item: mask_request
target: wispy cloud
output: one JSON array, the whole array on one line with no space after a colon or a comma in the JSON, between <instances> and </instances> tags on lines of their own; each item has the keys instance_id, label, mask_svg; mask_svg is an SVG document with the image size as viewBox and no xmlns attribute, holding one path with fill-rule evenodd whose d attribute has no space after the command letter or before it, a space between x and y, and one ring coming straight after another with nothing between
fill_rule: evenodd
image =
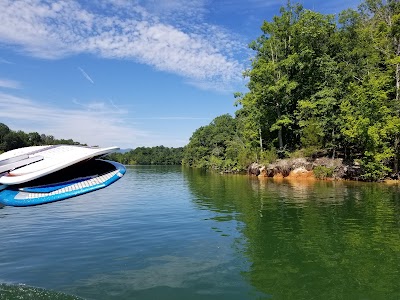
<instances>
[{"instance_id":1,"label":"wispy cloud","mask_svg":"<svg viewBox=\"0 0 400 300\"><path fill-rule=\"evenodd\" d=\"M187 20L198 23L203 19L204 15L208 13L207 6L207 0L193 0L189 1L185 0L159 0L155 1L142 1L142 4L146 11L155 16L159 19L165 22L173 21L175 23L186 23Z\"/></svg>"},{"instance_id":2,"label":"wispy cloud","mask_svg":"<svg viewBox=\"0 0 400 300\"><path fill-rule=\"evenodd\" d=\"M217 26L202 22L201 17L195 18L196 13L205 13L203 0L184 2L180 0L169 1L165 0L153 5L148 4L140 6L137 1L112 1L100 0L92 2L62 1L47 2L38 0L27 1L21 0L0 0L0 20L0 42L12 45L17 45L19 50L33 56L51 59L55 59L79 53L89 53L108 58L119 58L128 59L153 66L157 69L180 75L193 81L198 80L215 84L228 85L240 78L243 68L240 62L234 58L235 53L243 51L244 46L228 32ZM168 12L163 15L157 12L162 6ZM93 5L107 5L107 9L99 9ZM173 14L175 18L167 18ZM85 77L85 72L80 70Z\"/></svg>"},{"instance_id":3,"label":"wispy cloud","mask_svg":"<svg viewBox=\"0 0 400 300\"><path fill-rule=\"evenodd\" d=\"M0 64L13 64L13 63L5 59L0 57Z\"/></svg>"},{"instance_id":4,"label":"wispy cloud","mask_svg":"<svg viewBox=\"0 0 400 300\"><path fill-rule=\"evenodd\" d=\"M22 86L21 85L19 82L13 80L5 79L0 78L0 88L18 89Z\"/></svg>"},{"instance_id":5,"label":"wispy cloud","mask_svg":"<svg viewBox=\"0 0 400 300\"><path fill-rule=\"evenodd\" d=\"M260 9L286 5L288 1L284 0L247 0L246 2L248 3L246 6L252 9ZM225 9L229 10L242 9L243 11L243 4L241 1L233 0L219 0L217 4L218 7L225 7Z\"/></svg>"},{"instance_id":6,"label":"wispy cloud","mask_svg":"<svg viewBox=\"0 0 400 300\"><path fill-rule=\"evenodd\" d=\"M91 145L108 146L116 145L122 148L133 148L139 146L152 146L161 145L174 147L187 144L190 135L190 131L186 140L184 140L168 130L164 133L145 130L139 128L139 123L143 126L148 126L148 122L142 123L143 120L159 120L188 122L192 123L207 118L187 117L166 117L132 118L127 110L122 109L110 101L94 101L88 102L73 100L75 107L70 109L53 106L44 105L31 99L20 97L6 93L0 92L0 120L14 130L22 130L26 132L37 132L52 135L56 138L72 139L79 142Z\"/></svg>"},{"instance_id":7,"label":"wispy cloud","mask_svg":"<svg viewBox=\"0 0 400 300\"><path fill-rule=\"evenodd\" d=\"M116 145L122 147L131 147L139 141L146 140L151 138L151 133L134 128L130 122L125 120L126 114L112 110L104 106L91 110L86 107L73 109L68 109L43 105L31 100L0 92L0 119L12 129L22 130L26 132L36 132L54 135L57 138L72 138L77 141L94 145L107 146Z\"/></svg>"},{"instance_id":8,"label":"wispy cloud","mask_svg":"<svg viewBox=\"0 0 400 300\"><path fill-rule=\"evenodd\" d=\"M94 84L94 82L90 76L80 67L78 67L78 68L82 74L87 80L93 84Z\"/></svg>"}]
</instances>

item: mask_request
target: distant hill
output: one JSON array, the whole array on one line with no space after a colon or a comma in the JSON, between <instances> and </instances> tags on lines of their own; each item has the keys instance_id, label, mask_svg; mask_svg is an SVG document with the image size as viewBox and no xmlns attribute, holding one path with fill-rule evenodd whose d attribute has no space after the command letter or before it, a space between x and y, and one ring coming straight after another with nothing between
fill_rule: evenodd
<instances>
[{"instance_id":1,"label":"distant hill","mask_svg":"<svg viewBox=\"0 0 400 300\"><path fill-rule=\"evenodd\" d=\"M134 149L128 148L126 149L121 149L116 152L123 154L128 152Z\"/></svg>"}]
</instances>

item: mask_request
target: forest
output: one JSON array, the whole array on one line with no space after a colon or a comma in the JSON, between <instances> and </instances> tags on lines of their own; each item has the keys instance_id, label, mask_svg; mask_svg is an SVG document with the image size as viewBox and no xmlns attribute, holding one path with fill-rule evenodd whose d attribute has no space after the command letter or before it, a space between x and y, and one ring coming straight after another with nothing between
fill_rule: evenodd
<instances>
[{"instance_id":1,"label":"forest","mask_svg":"<svg viewBox=\"0 0 400 300\"><path fill-rule=\"evenodd\" d=\"M296 156L308 157L319 153L334 158L342 158L350 162L354 161L362 166L362 180L377 180L387 177L398 177L399 172L400 122L400 1L365 0L357 10L349 9L341 12L338 16L328 15L305 9L299 4L287 4L271 22L264 21L261 28L261 35L248 46L255 52L250 67L243 74L248 80L246 93L235 93L237 110L234 117L227 115L217 117L211 123L196 130L185 148L183 163L189 166L237 170L244 169L252 160L267 163L280 158Z\"/></svg>"},{"instance_id":2,"label":"forest","mask_svg":"<svg viewBox=\"0 0 400 300\"><path fill-rule=\"evenodd\" d=\"M108 156L111 160L117 161L126 165L181 165L183 152L183 147L176 148L172 148L161 146L156 146L154 147L138 147L134 149L124 153L113 153Z\"/></svg>"}]
</instances>

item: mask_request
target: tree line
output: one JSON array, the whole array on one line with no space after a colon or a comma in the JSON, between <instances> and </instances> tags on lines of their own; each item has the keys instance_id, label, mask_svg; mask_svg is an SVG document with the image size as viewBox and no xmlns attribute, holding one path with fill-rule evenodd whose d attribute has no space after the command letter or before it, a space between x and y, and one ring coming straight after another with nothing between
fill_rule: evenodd
<instances>
[{"instance_id":1,"label":"tree line","mask_svg":"<svg viewBox=\"0 0 400 300\"><path fill-rule=\"evenodd\" d=\"M183 154L183 147L175 148L170 148L162 146L157 146L155 147L139 147L133 150L123 153L118 152L108 155L107 158L116 161L129 165L181 165ZM23 147L33 146L66 144L67 145L76 145L87 146L87 144L82 144L71 139L57 139L50 135L40 134L36 132L25 133L24 131L13 131L6 125L0 122L0 153Z\"/></svg>"},{"instance_id":2,"label":"tree line","mask_svg":"<svg viewBox=\"0 0 400 300\"><path fill-rule=\"evenodd\" d=\"M111 159L117 161L126 165L181 165L183 152L183 147L175 148L171 148L163 146L156 146L154 147L138 147L134 149L124 153L113 153L107 156Z\"/></svg>"},{"instance_id":3,"label":"tree line","mask_svg":"<svg viewBox=\"0 0 400 300\"><path fill-rule=\"evenodd\" d=\"M50 145L62 144L73 145L87 145L85 144L81 144L71 139L55 139L53 135L40 134L37 132L33 132L27 133L21 130L17 131L11 130L8 126L3 123L0 123L0 153L3 152L23 147L31 146Z\"/></svg>"},{"instance_id":4,"label":"tree line","mask_svg":"<svg viewBox=\"0 0 400 300\"><path fill-rule=\"evenodd\" d=\"M365 0L357 10L347 9L336 17L305 9L299 4L288 3L272 21L263 22L261 35L248 46L255 51L250 68L243 73L248 80L247 93L235 93L237 109L234 118L227 115L218 117L208 125L200 128L193 135L184 151L184 163L191 166L204 166L222 169L226 168L241 169L251 160L267 160L294 155L306 156L321 152L334 158L340 157L350 161L357 161L362 167L364 180L376 180L388 176L399 176L400 120L400 2L396 0Z\"/></svg>"}]
</instances>

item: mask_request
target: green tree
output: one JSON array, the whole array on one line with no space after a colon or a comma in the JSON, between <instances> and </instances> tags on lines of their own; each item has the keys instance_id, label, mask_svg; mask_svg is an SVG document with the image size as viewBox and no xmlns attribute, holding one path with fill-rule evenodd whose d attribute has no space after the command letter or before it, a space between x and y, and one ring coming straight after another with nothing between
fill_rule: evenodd
<instances>
[{"instance_id":1,"label":"green tree","mask_svg":"<svg viewBox=\"0 0 400 300\"><path fill-rule=\"evenodd\" d=\"M2 123L0 123L0 151L5 151L6 145L5 147L4 140L5 136L10 132L10 128L6 125Z\"/></svg>"},{"instance_id":2,"label":"green tree","mask_svg":"<svg viewBox=\"0 0 400 300\"><path fill-rule=\"evenodd\" d=\"M241 145L237 143L238 139L236 127L236 120L228 114L216 117L208 126L203 126L196 130L191 137L188 145L184 148L183 161L185 165L197 167L211 167L217 169L224 169L228 164L230 168L235 167L235 162L233 161L234 153L239 152ZM229 163L226 162L229 158Z\"/></svg>"},{"instance_id":3,"label":"green tree","mask_svg":"<svg viewBox=\"0 0 400 300\"><path fill-rule=\"evenodd\" d=\"M245 76L249 78L248 88L249 92L241 97L237 103L243 106L242 112L245 117L244 121L247 128L253 131L253 134L249 134L249 137L258 136L260 141L261 150L262 150L263 136L267 136L266 145L270 141L269 133L274 133L271 139L276 139L279 149L283 149L288 143L292 143L293 133L294 116L293 111L296 107L292 95L298 84L294 79L292 75L298 55L293 51L294 25L297 21L302 10L300 5L291 6L289 2L286 8L281 8L281 16L275 16L272 23L265 20L261 28L263 33L259 38L250 44L250 48L255 51L255 56L252 62L252 69L245 71Z\"/></svg>"},{"instance_id":4,"label":"green tree","mask_svg":"<svg viewBox=\"0 0 400 300\"><path fill-rule=\"evenodd\" d=\"M391 86L388 91L394 95L389 95L388 103L386 105L392 110L396 112L396 116L400 118L400 30L400 2L396 0L389 0L385 1L381 0L366 0L362 7L363 8L362 12L366 15L372 15L366 22L373 40L373 46L378 50L382 60L381 65L383 65L393 79ZM398 131L394 138L394 150L395 154L393 158L393 168L395 173L399 174L400 146L400 132ZM395 101L390 101L394 98Z\"/></svg>"},{"instance_id":5,"label":"green tree","mask_svg":"<svg viewBox=\"0 0 400 300\"><path fill-rule=\"evenodd\" d=\"M298 123L301 128L300 134L301 138L301 144L303 147L332 148L333 156L337 147L337 136L339 125L337 120L339 103L342 95L341 78L337 61L335 59L335 55L338 50L338 46L336 42L336 27L333 16L329 15L324 15L308 10L302 12L298 22L294 26L294 30L296 38L294 40L296 51L298 55L298 61L295 75L296 80L299 84L296 93L298 97L296 112Z\"/></svg>"},{"instance_id":6,"label":"green tree","mask_svg":"<svg viewBox=\"0 0 400 300\"><path fill-rule=\"evenodd\" d=\"M29 145L32 146L42 145L43 142L41 137L39 133L37 132L30 132L32 133L28 133L28 135Z\"/></svg>"},{"instance_id":7,"label":"green tree","mask_svg":"<svg viewBox=\"0 0 400 300\"><path fill-rule=\"evenodd\" d=\"M342 131L348 140L359 146L363 151L361 160L365 170L364 178L368 180L375 180L380 179L387 175L391 170L388 166L390 161L394 156L394 151L393 142L400 128L400 119L393 112L388 105L388 86L390 83L390 77L380 76L372 76L369 78L365 78L362 84L354 84L350 86L350 93L346 99L342 103L343 122L343 127Z\"/></svg>"},{"instance_id":8,"label":"green tree","mask_svg":"<svg viewBox=\"0 0 400 300\"><path fill-rule=\"evenodd\" d=\"M400 108L398 98L398 66L396 61L400 50L399 37L396 27L396 16L400 11L398 1L391 1L367 0L363 4L359 13L349 10L342 13L339 20L343 24L340 35L342 41L340 55L343 78L346 82L347 89L340 107L340 116L341 132L344 137L346 146L351 149L352 156L360 159L364 169L363 178L369 180L375 180L383 178L391 172L393 167L395 173L398 173L399 149Z\"/></svg>"},{"instance_id":9,"label":"green tree","mask_svg":"<svg viewBox=\"0 0 400 300\"><path fill-rule=\"evenodd\" d=\"M7 151L27 146L26 140L24 140L23 136L19 133L18 132L10 131L9 133L5 135L3 139L4 151Z\"/></svg>"}]
</instances>

